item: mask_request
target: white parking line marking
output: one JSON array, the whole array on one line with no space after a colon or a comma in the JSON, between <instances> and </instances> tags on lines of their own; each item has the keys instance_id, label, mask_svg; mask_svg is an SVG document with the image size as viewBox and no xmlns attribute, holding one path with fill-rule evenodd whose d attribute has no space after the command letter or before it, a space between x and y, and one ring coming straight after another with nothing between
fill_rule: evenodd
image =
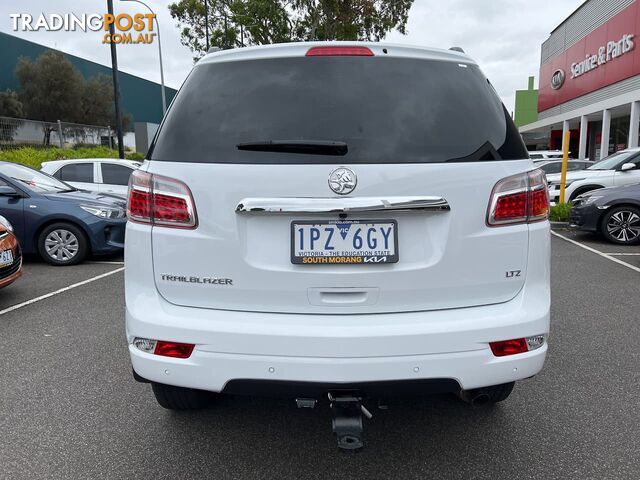
<instances>
[{"instance_id":1,"label":"white parking line marking","mask_svg":"<svg viewBox=\"0 0 640 480\"><path fill-rule=\"evenodd\" d=\"M640 273L640 268L625 262L606 253L601 252L593 248L589 247L574 240L566 237L554 231L551 231L551 234L564 240L582 248L605 258L613 262L624 266L630 269Z\"/></svg>"},{"instance_id":2,"label":"white parking line marking","mask_svg":"<svg viewBox=\"0 0 640 480\"><path fill-rule=\"evenodd\" d=\"M93 282L120 272L124 271L124 267L114 270L88 279L57 290L12 306L0 311L0 315L3 315L21 308L46 299L51 297Z\"/></svg>"},{"instance_id":3,"label":"white parking line marking","mask_svg":"<svg viewBox=\"0 0 640 480\"><path fill-rule=\"evenodd\" d=\"M94 264L98 265L102 264L107 265L124 265L124 262L122 261L85 261L84 264Z\"/></svg>"},{"instance_id":4,"label":"white parking line marking","mask_svg":"<svg viewBox=\"0 0 640 480\"><path fill-rule=\"evenodd\" d=\"M619 256L640 256L640 253L623 253L613 252L611 253L605 253L606 255Z\"/></svg>"}]
</instances>

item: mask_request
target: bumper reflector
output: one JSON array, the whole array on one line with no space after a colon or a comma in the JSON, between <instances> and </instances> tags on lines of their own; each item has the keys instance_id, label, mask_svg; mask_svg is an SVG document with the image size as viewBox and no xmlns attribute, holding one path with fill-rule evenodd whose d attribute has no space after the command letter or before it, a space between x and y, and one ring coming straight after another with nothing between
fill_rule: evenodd
<instances>
[{"instance_id":1,"label":"bumper reflector","mask_svg":"<svg viewBox=\"0 0 640 480\"><path fill-rule=\"evenodd\" d=\"M156 355L178 358L184 359L189 358L195 346L194 344L187 344L174 342L162 341L157 341L154 353Z\"/></svg>"},{"instance_id":2,"label":"bumper reflector","mask_svg":"<svg viewBox=\"0 0 640 480\"><path fill-rule=\"evenodd\" d=\"M490 347L495 357L500 357L523 353L537 349L543 346L545 342L545 335L538 335L529 337L495 342L490 342Z\"/></svg>"},{"instance_id":3,"label":"bumper reflector","mask_svg":"<svg viewBox=\"0 0 640 480\"><path fill-rule=\"evenodd\" d=\"M195 346L194 344L189 344L166 341L158 341L150 339L136 337L133 341L133 346L146 353L157 355L184 359L189 358Z\"/></svg>"}]
</instances>

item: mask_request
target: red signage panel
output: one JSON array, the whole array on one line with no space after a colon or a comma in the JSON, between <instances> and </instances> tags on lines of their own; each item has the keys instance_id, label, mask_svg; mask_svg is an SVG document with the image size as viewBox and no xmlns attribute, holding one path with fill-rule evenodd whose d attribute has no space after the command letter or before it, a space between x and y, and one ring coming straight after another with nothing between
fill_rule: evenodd
<instances>
[{"instance_id":1,"label":"red signage panel","mask_svg":"<svg viewBox=\"0 0 640 480\"><path fill-rule=\"evenodd\" d=\"M622 80L640 74L640 36L636 37L636 33L640 31L640 2L636 1L631 5L566 50L541 65L540 76L538 111L540 112Z\"/></svg>"}]
</instances>

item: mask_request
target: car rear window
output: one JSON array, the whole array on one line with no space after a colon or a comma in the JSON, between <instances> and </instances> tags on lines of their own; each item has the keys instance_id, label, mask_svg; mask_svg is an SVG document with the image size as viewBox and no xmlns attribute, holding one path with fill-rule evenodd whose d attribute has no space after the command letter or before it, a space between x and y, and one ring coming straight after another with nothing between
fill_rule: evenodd
<instances>
[{"instance_id":1,"label":"car rear window","mask_svg":"<svg viewBox=\"0 0 640 480\"><path fill-rule=\"evenodd\" d=\"M477 66L454 62L377 56L373 57L311 57L267 59L204 64L195 67L173 103L149 153L150 160L207 163L285 164L290 163L403 163L528 159L528 154L520 136L494 90ZM239 143L290 141L343 142L347 144L347 153L339 156L302 153L238 150Z\"/></svg>"}]
</instances>

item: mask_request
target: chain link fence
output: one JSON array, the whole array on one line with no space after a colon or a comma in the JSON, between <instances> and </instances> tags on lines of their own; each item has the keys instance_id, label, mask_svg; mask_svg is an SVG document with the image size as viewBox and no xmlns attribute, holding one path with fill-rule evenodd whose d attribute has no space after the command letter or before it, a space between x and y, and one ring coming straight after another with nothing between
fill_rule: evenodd
<instances>
[{"instance_id":1,"label":"chain link fence","mask_svg":"<svg viewBox=\"0 0 640 480\"><path fill-rule=\"evenodd\" d=\"M70 148L81 145L115 147L114 132L107 126L84 125L66 122L46 122L24 119L0 117L0 149L17 148L26 146L35 147L43 147L54 146Z\"/></svg>"}]
</instances>

